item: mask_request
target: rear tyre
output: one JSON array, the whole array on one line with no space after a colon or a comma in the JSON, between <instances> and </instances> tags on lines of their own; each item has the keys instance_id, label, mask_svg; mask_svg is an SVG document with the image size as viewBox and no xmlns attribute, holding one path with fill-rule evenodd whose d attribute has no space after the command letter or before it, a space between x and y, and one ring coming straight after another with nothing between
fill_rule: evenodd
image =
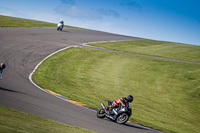
<instances>
[{"instance_id":1,"label":"rear tyre","mask_svg":"<svg viewBox=\"0 0 200 133\"><path fill-rule=\"evenodd\" d=\"M100 118L104 118L106 115L104 109L101 109L97 111L97 117Z\"/></svg>"},{"instance_id":2,"label":"rear tyre","mask_svg":"<svg viewBox=\"0 0 200 133\"><path fill-rule=\"evenodd\" d=\"M127 113L123 113L121 114L117 117L116 122L120 124L123 124L127 122L129 118L129 115L125 114Z\"/></svg>"}]
</instances>

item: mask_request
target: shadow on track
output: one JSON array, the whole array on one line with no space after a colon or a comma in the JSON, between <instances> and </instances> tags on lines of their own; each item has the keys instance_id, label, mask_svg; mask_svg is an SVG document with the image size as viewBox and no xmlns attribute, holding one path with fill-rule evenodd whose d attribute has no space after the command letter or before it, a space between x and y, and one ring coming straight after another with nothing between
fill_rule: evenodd
<instances>
[{"instance_id":1,"label":"shadow on track","mask_svg":"<svg viewBox=\"0 0 200 133\"><path fill-rule=\"evenodd\" d=\"M66 32L70 33L70 31L64 30L60 31L61 32Z\"/></svg>"},{"instance_id":2,"label":"shadow on track","mask_svg":"<svg viewBox=\"0 0 200 133\"><path fill-rule=\"evenodd\" d=\"M135 123L128 124L130 123L126 123L124 124L120 124L118 125L130 127L138 129L146 130L150 130L149 129L141 127L134 125L130 125ZM112 122L116 124L119 124L109 119L105 118L104 120L106 120Z\"/></svg>"},{"instance_id":3,"label":"shadow on track","mask_svg":"<svg viewBox=\"0 0 200 133\"><path fill-rule=\"evenodd\" d=\"M9 89L7 89L0 87L0 91L3 90L1 91L5 91L13 93L18 93L26 95L28 95L28 94L17 91Z\"/></svg>"},{"instance_id":4,"label":"shadow on track","mask_svg":"<svg viewBox=\"0 0 200 133\"><path fill-rule=\"evenodd\" d=\"M125 126L135 128L144 130L148 130L148 129L141 127L132 125L125 123L126 124L122 124Z\"/></svg>"}]
</instances>

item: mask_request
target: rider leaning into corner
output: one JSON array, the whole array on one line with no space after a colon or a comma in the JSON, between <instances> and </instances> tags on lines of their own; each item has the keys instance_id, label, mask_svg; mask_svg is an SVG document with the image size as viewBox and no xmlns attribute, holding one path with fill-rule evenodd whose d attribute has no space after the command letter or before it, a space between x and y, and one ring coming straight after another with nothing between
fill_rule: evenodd
<instances>
[{"instance_id":1,"label":"rider leaning into corner","mask_svg":"<svg viewBox=\"0 0 200 133\"><path fill-rule=\"evenodd\" d=\"M120 106L129 106L129 102L130 104L133 100L134 99L132 95L130 95L126 98L127 97L123 97L112 102L108 101L107 100L108 106L107 105L106 110L110 112L112 114L113 113L112 109L114 108L118 108ZM108 110L111 109L110 111Z\"/></svg>"},{"instance_id":2,"label":"rider leaning into corner","mask_svg":"<svg viewBox=\"0 0 200 133\"><path fill-rule=\"evenodd\" d=\"M64 25L64 21L61 19L59 23L57 25L57 29L58 31L60 26L61 28L62 29Z\"/></svg>"},{"instance_id":3,"label":"rider leaning into corner","mask_svg":"<svg viewBox=\"0 0 200 133\"><path fill-rule=\"evenodd\" d=\"M2 79L2 75L4 68L5 70L6 64L4 63L0 63L0 79Z\"/></svg>"}]
</instances>

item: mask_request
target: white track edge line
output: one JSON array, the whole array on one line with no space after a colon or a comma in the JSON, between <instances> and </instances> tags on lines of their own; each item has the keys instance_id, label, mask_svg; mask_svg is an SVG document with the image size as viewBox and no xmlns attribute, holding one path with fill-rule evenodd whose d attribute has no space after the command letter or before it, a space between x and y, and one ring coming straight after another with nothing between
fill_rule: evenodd
<instances>
[{"instance_id":1,"label":"white track edge line","mask_svg":"<svg viewBox=\"0 0 200 133\"><path fill-rule=\"evenodd\" d=\"M78 106L85 108L89 110L93 111L95 110L90 109L87 107L82 106L74 103L70 101L66 100L67 98L66 96L66 99L63 98L58 96L58 95L53 94L47 91L36 84L32 79L32 77L37 68L47 59L53 55L57 53L65 50L70 48L81 47L77 45L71 45L73 46L68 46L59 50L56 51L46 57L40 62L39 62L30 74L29 77L30 82L36 87L41 90L60 99L71 103ZM122 41L124 40L115 40L111 41L101 41L93 42L83 43L79 45L84 45L82 46L86 45L87 47L87 44L96 43L109 42Z\"/></svg>"},{"instance_id":2,"label":"white track edge line","mask_svg":"<svg viewBox=\"0 0 200 133\"><path fill-rule=\"evenodd\" d=\"M53 94L47 91L36 84L32 79L32 77L37 68L47 59L53 55L57 53L67 49L72 48L79 47L77 46L69 46L64 48L63 48L55 52L54 52L46 57L38 64L36 66L32 72L30 73L29 78L30 81L34 86L43 91L60 99L71 103L78 106L82 107L84 106L81 106L72 102L71 102L67 100L66 101L67 97L66 98L66 99L63 98L58 96L58 95ZM86 108L85 106L84 108Z\"/></svg>"}]
</instances>

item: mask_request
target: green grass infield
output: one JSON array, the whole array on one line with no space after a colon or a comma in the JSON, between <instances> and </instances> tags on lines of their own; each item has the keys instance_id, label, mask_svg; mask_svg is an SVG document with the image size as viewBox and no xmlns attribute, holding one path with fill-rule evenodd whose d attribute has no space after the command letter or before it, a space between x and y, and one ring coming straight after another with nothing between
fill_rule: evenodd
<instances>
[{"instance_id":1,"label":"green grass infield","mask_svg":"<svg viewBox=\"0 0 200 133\"><path fill-rule=\"evenodd\" d=\"M57 27L57 24L56 23L52 23L40 21L27 19L12 17L0 15L0 27ZM66 25L65 24L64 28L76 28L78 27L74 27Z\"/></svg>"},{"instance_id":2,"label":"green grass infield","mask_svg":"<svg viewBox=\"0 0 200 133\"><path fill-rule=\"evenodd\" d=\"M36 83L43 88L51 90L62 95L83 103L95 108L100 108L100 103L106 103L107 99L111 101L124 96L131 94L134 96L134 100L131 104L133 108L133 114L129 120L166 131L181 133L198 133L200 129L200 65L159 59L122 53L104 51L86 48L71 48L58 53L44 61L34 73L33 78Z\"/></svg>"},{"instance_id":3,"label":"green grass infield","mask_svg":"<svg viewBox=\"0 0 200 133\"><path fill-rule=\"evenodd\" d=\"M7 107L1 106L0 107L0 133L95 133L95 131L93 131L81 128L68 125L58 122L54 121L41 117L37 116L27 113L20 111L15 110Z\"/></svg>"},{"instance_id":4,"label":"green grass infield","mask_svg":"<svg viewBox=\"0 0 200 133\"><path fill-rule=\"evenodd\" d=\"M200 62L200 46L192 45L177 43L163 41L147 40L136 40L132 41L123 41L108 43L107 42L101 43L97 43L91 44L89 45L110 49L128 52L143 54L157 56L165 57L170 58L183 60L187 61Z\"/></svg>"}]
</instances>

